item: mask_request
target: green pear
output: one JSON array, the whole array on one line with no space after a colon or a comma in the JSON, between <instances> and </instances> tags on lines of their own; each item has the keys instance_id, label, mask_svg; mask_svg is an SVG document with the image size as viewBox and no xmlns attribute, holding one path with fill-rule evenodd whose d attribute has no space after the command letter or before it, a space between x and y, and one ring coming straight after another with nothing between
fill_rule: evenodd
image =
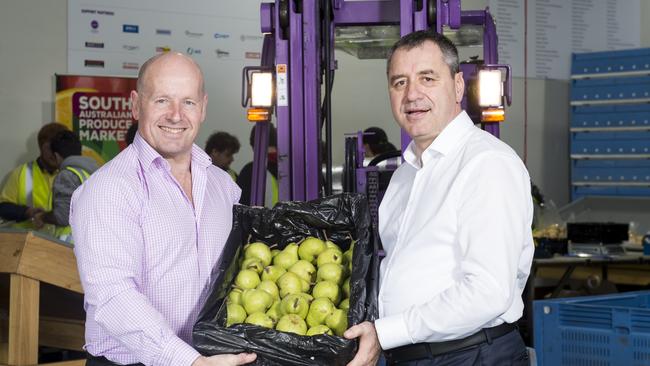
<instances>
[{"instance_id":1,"label":"green pear","mask_svg":"<svg viewBox=\"0 0 650 366\"><path fill-rule=\"evenodd\" d=\"M325 323L329 328L333 330L336 335L341 336L347 329L348 325L347 316L346 312L340 309L335 309L325 318Z\"/></svg>"},{"instance_id":2,"label":"green pear","mask_svg":"<svg viewBox=\"0 0 650 366\"><path fill-rule=\"evenodd\" d=\"M353 251L356 241L353 240L350 245L349 249L343 253L344 256L349 266L351 271L351 268L353 256Z\"/></svg>"},{"instance_id":3,"label":"green pear","mask_svg":"<svg viewBox=\"0 0 650 366\"><path fill-rule=\"evenodd\" d=\"M312 263L308 261L304 260L299 260L293 265L287 271L294 273L306 281L310 283L314 282L316 273L316 269Z\"/></svg>"},{"instance_id":4,"label":"green pear","mask_svg":"<svg viewBox=\"0 0 650 366\"><path fill-rule=\"evenodd\" d=\"M320 267L325 264L330 263L343 264L344 257L340 249L329 248L320 253L317 258L317 266Z\"/></svg>"},{"instance_id":5,"label":"green pear","mask_svg":"<svg viewBox=\"0 0 650 366\"><path fill-rule=\"evenodd\" d=\"M348 277L348 278L344 280L342 287L343 292L345 296L345 297L349 298L350 296L350 277Z\"/></svg>"},{"instance_id":6,"label":"green pear","mask_svg":"<svg viewBox=\"0 0 650 366\"><path fill-rule=\"evenodd\" d=\"M243 323L247 316L244 308L240 305L232 303L227 303L227 313L226 326L228 327L234 324Z\"/></svg>"},{"instance_id":7,"label":"green pear","mask_svg":"<svg viewBox=\"0 0 650 366\"><path fill-rule=\"evenodd\" d=\"M245 319L244 323L252 324L271 329L273 329L274 322L273 321L271 317L266 314L262 312L259 312L251 314Z\"/></svg>"},{"instance_id":8,"label":"green pear","mask_svg":"<svg viewBox=\"0 0 650 366\"><path fill-rule=\"evenodd\" d=\"M310 307L309 303L306 298L297 294L291 294L283 298L281 302L281 309L284 314L295 314L299 316L304 320L307 315Z\"/></svg>"},{"instance_id":9,"label":"green pear","mask_svg":"<svg viewBox=\"0 0 650 366\"><path fill-rule=\"evenodd\" d=\"M326 240L325 243L327 249L335 249L339 251L341 251L340 247L333 242L329 240Z\"/></svg>"},{"instance_id":10,"label":"green pear","mask_svg":"<svg viewBox=\"0 0 650 366\"><path fill-rule=\"evenodd\" d=\"M346 298L340 302L339 305L339 309L341 309L347 312L349 311L349 298Z\"/></svg>"},{"instance_id":11,"label":"green pear","mask_svg":"<svg viewBox=\"0 0 650 366\"><path fill-rule=\"evenodd\" d=\"M302 241L299 247L298 252L300 259L305 260L309 262L314 262L317 256L327 248L325 242L318 238L314 237L308 237Z\"/></svg>"},{"instance_id":12,"label":"green pear","mask_svg":"<svg viewBox=\"0 0 650 366\"><path fill-rule=\"evenodd\" d=\"M264 282L264 280L277 281L277 280L280 276L286 272L287 271L283 268L279 266L275 265L271 265L264 268L261 275L261 278Z\"/></svg>"},{"instance_id":13,"label":"green pear","mask_svg":"<svg viewBox=\"0 0 650 366\"><path fill-rule=\"evenodd\" d=\"M305 280L301 278L301 285L302 285L301 289L303 293L305 293L309 292L310 288L311 288L311 284Z\"/></svg>"},{"instance_id":14,"label":"green pear","mask_svg":"<svg viewBox=\"0 0 650 366\"><path fill-rule=\"evenodd\" d=\"M280 290L280 297L284 298L286 296L290 294L296 294L302 292L302 288L303 286L300 278L295 274L291 272L287 272L278 278L277 282L276 282Z\"/></svg>"},{"instance_id":15,"label":"green pear","mask_svg":"<svg viewBox=\"0 0 650 366\"><path fill-rule=\"evenodd\" d=\"M333 303L327 298L317 298L311 302L308 313L306 317L306 321L309 326L312 327L323 324L327 316L333 311L335 307Z\"/></svg>"},{"instance_id":16,"label":"green pear","mask_svg":"<svg viewBox=\"0 0 650 366\"><path fill-rule=\"evenodd\" d=\"M308 303L311 303L314 299L315 298L311 295L307 293L303 292L299 293L296 295L303 297L307 300Z\"/></svg>"},{"instance_id":17,"label":"green pear","mask_svg":"<svg viewBox=\"0 0 650 366\"><path fill-rule=\"evenodd\" d=\"M252 270L244 269L239 272L236 277L234 282L236 286L242 289L255 289L260 282L260 279L258 273Z\"/></svg>"},{"instance_id":18,"label":"green pear","mask_svg":"<svg viewBox=\"0 0 650 366\"><path fill-rule=\"evenodd\" d=\"M293 333L300 335L305 335L307 330L307 326L304 320L299 316L295 314L286 314L281 317L277 324L275 329L279 331Z\"/></svg>"},{"instance_id":19,"label":"green pear","mask_svg":"<svg viewBox=\"0 0 650 366\"><path fill-rule=\"evenodd\" d=\"M260 282L260 284L255 288L266 292L270 295L275 299L279 298L279 289L276 283L272 281L268 280L265 280Z\"/></svg>"},{"instance_id":20,"label":"green pear","mask_svg":"<svg viewBox=\"0 0 650 366\"><path fill-rule=\"evenodd\" d=\"M271 306L267 311L266 314L272 319L275 324L283 314L283 313L281 309L281 302L278 298Z\"/></svg>"},{"instance_id":21,"label":"green pear","mask_svg":"<svg viewBox=\"0 0 650 366\"><path fill-rule=\"evenodd\" d=\"M330 335L334 335L334 334L331 329L326 326L327 325L320 324L309 328L306 334L308 336L312 336L324 334Z\"/></svg>"},{"instance_id":22,"label":"green pear","mask_svg":"<svg viewBox=\"0 0 650 366\"><path fill-rule=\"evenodd\" d=\"M262 261L257 258L256 258L250 257L252 258L245 258L242 262L241 266L239 267L242 269L247 269L252 270L259 274L263 271L264 267Z\"/></svg>"},{"instance_id":23,"label":"green pear","mask_svg":"<svg viewBox=\"0 0 650 366\"><path fill-rule=\"evenodd\" d=\"M275 257L278 253L282 252L278 249L272 249L271 252L272 257Z\"/></svg>"},{"instance_id":24,"label":"green pear","mask_svg":"<svg viewBox=\"0 0 650 366\"><path fill-rule=\"evenodd\" d=\"M343 282L344 276L344 268L342 265L334 263L326 263L319 267L317 273L317 281L330 281L335 282L338 286Z\"/></svg>"},{"instance_id":25,"label":"green pear","mask_svg":"<svg viewBox=\"0 0 650 366\"><path fill-rule=\"evenodd\" d=\"M266 292L262 290L254 289L248 289L243 292L242 297L242 305L248 314L251 314L259 312L265 312L273 303L274 299L271 295Z\"/></svg>"},{"instance_id":26,"label":"green pear","mask_svg":"<svg viewBox=\"0 0 650 366\"><path fill-rule=\"evenodd\" d=\"M271 250L265 243L259 242L249 244L244 247L244 259L251 258L256 258L262 261L264 267L270 265L272 258Z\"/></svg>"},{"instance_id":27,"label":"green pear","mask_svg":"<svg viewBox=\"0 0 650 366\"><path fill-rule=\"evenodd\" d=\"M298 245L294 243L290 243L279 253L273 258L273 265L278 266L286 270L299 260L298 253Z\"/></svg>"},{"instance_id":28,"label":"green pear","mask_svg":"<svg viewBox=\"0 0 650 366\"><path fill-rule=\"evenodd\" d=\"M238 288L233 288L229 293L227 299L227 303L231 303L241 305L241 302L242 290Z\"/></svg>"},{"instance_id":29,"label":"green pear","mask_svg":"<svg viewBox=\"0 0 650 366\"><path fill-rule=\"evenodd\" d=\"M328 298L336 305L340 302L340 291L339 287L335 282L329 281L322 281L317 283L312 290L312 295L315 298Z\"/></svg>"}]
</instances>

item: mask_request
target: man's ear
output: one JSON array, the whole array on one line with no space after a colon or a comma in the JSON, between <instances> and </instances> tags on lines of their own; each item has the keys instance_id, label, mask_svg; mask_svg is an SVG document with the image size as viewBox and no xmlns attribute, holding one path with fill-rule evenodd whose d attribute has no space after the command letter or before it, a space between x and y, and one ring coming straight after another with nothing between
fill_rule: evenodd
<instances>
[{"instance_id":1,"label":"man's ear","mask_svg":"<svg viewBox=\"0 0 650 366\"><path fill-rule=\"evenodd\" d=\"M138 121L139 119L139 96L137 92L138 91L132 90L130 94L132 115L134 119L134 120Z\"/></svg>"},{"instance_id":2,"label":"man's ear","mask_svg":"<svg viewBox=\"0 0 650 366\"><path fill-rule=\"evenodd\" d=\"M464 82L463 73L464 72L460 71L455 74L454 79L456 95L455 94L456 99L456 103L461 103L464 93L465 84Z\"/></svg>"}]
</instances>

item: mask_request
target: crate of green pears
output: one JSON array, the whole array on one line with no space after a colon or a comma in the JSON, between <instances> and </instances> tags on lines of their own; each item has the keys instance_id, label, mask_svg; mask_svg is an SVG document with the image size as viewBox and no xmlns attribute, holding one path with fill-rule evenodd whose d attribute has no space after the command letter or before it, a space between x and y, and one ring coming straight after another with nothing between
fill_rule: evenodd
<instances>
[{"instance_id":1,"label":"crate of green pears","mask_svg":"<svg viewBox=\"0 0 650 366\"><path fill-rule=\"evenodd\" d=\"M236 206L233 211L233 228L222 252L222 261L213 273L214 285L193 329L193 346L206 356L225 353L254 352L258 355L256 365L344 365L354 357L359 342L342 337L343 332L350 326L376 318L377 312L376 300L378 269L377 251L365 195L343 194L308 202L288 202L279 204L272 209L258 207Z\"/></svg>"},{"instance_id":2,"label":"crate of green pears","mask_svg":"<svg viewBox=\"0 0 650 366\"><path fill-rule=\"evenodd\" d=\"M350 279L354 240L348 250L344 251L330 240L324 240L314 237L308 237L298 243L288 243L283 250L276 249L262 242L249 243L244 248L240 270L235 278L233 288L228 294L226 325L246 323L301 335L335 334L341 337L348 326L347 317L350 298Z\"/></svg>"}]
</instances>

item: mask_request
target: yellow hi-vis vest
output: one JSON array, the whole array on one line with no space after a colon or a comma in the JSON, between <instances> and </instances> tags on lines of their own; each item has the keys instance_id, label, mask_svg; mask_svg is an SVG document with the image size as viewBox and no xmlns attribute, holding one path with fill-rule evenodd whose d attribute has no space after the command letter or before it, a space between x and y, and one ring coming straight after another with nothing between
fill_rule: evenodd
<instances>
[{"instance_id":1,"label":"yellow hi-vis vest","mask_svg":"<svg viewBox=\"0 0 650 366\"><path fill-rule=\"evenodd\" d=\"M55 236L57 239L71 243L73 243L72 230L70 226L57 226L55 232ZM65 168L65 169L74 173L79 179L82 185L85 180L87 180L90 175L89 173L82 169L76 169L69 166ZM50 207L52 199L50 196Z\"/></svg>"},{"instance_id":2,"label":"yellow hi-vis vest","mask_svg":"<svg viewBox=\"0 0 650 366\"><path fill-rule=\"evenodd\" d=\"M36 160L28 163L23 164L19 177L18 198L17 204L32 207L40 208L46 211L51 211L51 193L52 177L43 173ZM31 220L26 221L18 222L12 226L17 228L34 229Z\"/></svg>"}]
</instances>

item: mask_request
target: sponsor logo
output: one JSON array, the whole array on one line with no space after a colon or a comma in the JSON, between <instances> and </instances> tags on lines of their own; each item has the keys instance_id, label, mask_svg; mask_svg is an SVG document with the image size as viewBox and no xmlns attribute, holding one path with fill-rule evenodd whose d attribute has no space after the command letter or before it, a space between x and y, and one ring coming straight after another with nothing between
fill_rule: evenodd
<instances>
[{"instance_id":1,"label":"sponsor logo","mask_svg":"<svg viewBox=\"0 0 650 366\"><path fill-rule=\"evenodd\" d=\"M105 63L104 62L103 60L84 60L84 66L87 67L91 67L104 68Z\"/></svg>"},{"instance_id":2,"label":"sponsor logo","mask_svg":"<svg viewBox=\"0 0 650 366\"><path fill-rule=\"evenodd\" d=\"M156 52L167 52L171 51L171 48L167 46L159 46L157 47L156 48Z\"/></svg>"},{"instance_id":3,"label":"sponsor logo","mask_svg":"<svg viewBox=\"0 0 650 366\"><path fill-rule=\"evenodd\" d=\"M216 39L226 39L230 37L230 35L225 33L214 33L213 37Z\"/></svg>"},{"instance_id":4,"label":"sponsor logo","mask_svg":"<svg viewBox=\"0 0 650 366\"><path fill-rule=\"evenodd\" d=\"M202 51L199 49L194 48L190 47L188 47L186 53L190 55L198 55L202 54Z\"/></svg>"},{"instance_id":5,"label":"sponsor logo","mask_svg":"<svg viewBox=\"0 0 650 366\"><path fill-rule=\"evenodd\" d=\"M132 51L139 50L140 47L136 45L123 45L122 48L127 51Z\"/></svg>"},{"instance_id":6,"label":"sponsor logo","mask_svg":"<svg viewBox=\"0 0 650 366\"><path fill-rule=\"evenodd\" d=\"M259 52L245 52L245 58L248 59L261 59L261 53Z\"/></svg>"},{"instance_id":7,"label":"sponsor logo","mask_svg":"<svg viewBox=\"0 0 650 366\"><path fill-rule=\"evenodd\" d=\"M263 38L263 36L257 35L242 35L244 34L240 35L240 39L242 42L249 41L253 41L262 40Z\"/></svg>"},{"instance_id":8,"label":"sponsor logo","mask_svg":"<svg viewBox=\"0 0 650 366\"><path fill-rule=\"evenodd\" d=\"M135 62L123 62L122 64L122 68L124 69L131 70L135 70L139 69L139 64Z\"/></svg>"},{"instance_id":9,"label":"sponsor logo","mask_svg":"<svg viewBox=\"0 0 650 366\"><path fill-rule=\"evenodd\" d=\"M122 28L124 33L139 33L139 26L137 25L127 24L123 24Z\"/></svg>"},{"instance_id":10,"label":"sponsor logo","mask_svg":"<svg viewBox=\"0 0 650 366\"><path fill-rule=\"evenodd\" d=\"M85 47L88 48L104 48L104 43L98 42L85 42Z\"/></svg>"},{"instance_id":11,"label":"sponsor logo","mask_svg":"<svg viewBox=\"0 0 650 366\"><path fill-rule=\"evenodd\" d=\"M97 31L97 30L99 27L99 22L96 20L92 20L90 23L90 25L93 31Z\"/></svg>"},{"instance_id":12,"label":"sponsor logo","mask_svg":"<svg viewBox=\"0 0 650 366\"><path fill-rule=\"evenodd\" d=\"M172 31L168 29L156 29L156 34L159 35L171 35L172 33Z\"/></svg>"},{"instance_id":13,"label":"sponsor logo","mask_svg":"<svg viewBox=\"0 0 650 366\"><path fill-rule=\"evenodd\" d=\"M219 49L216 49L215 52L217 57L219 58L223 58L228 57L230 56L230 52L228 51L223 50Z\"/></svg>"},{"instance_id":14,"label":"sponsor logo","mask_svg":"<svg viewBox=\"0 0 650 366\"><path fill-rule=\"evenodd\" d=\"M186 29L185 34L187 37L198 38L202 37L204 34L202 33L194 32L187 30Z\"/></svg>"}]
</instances>

